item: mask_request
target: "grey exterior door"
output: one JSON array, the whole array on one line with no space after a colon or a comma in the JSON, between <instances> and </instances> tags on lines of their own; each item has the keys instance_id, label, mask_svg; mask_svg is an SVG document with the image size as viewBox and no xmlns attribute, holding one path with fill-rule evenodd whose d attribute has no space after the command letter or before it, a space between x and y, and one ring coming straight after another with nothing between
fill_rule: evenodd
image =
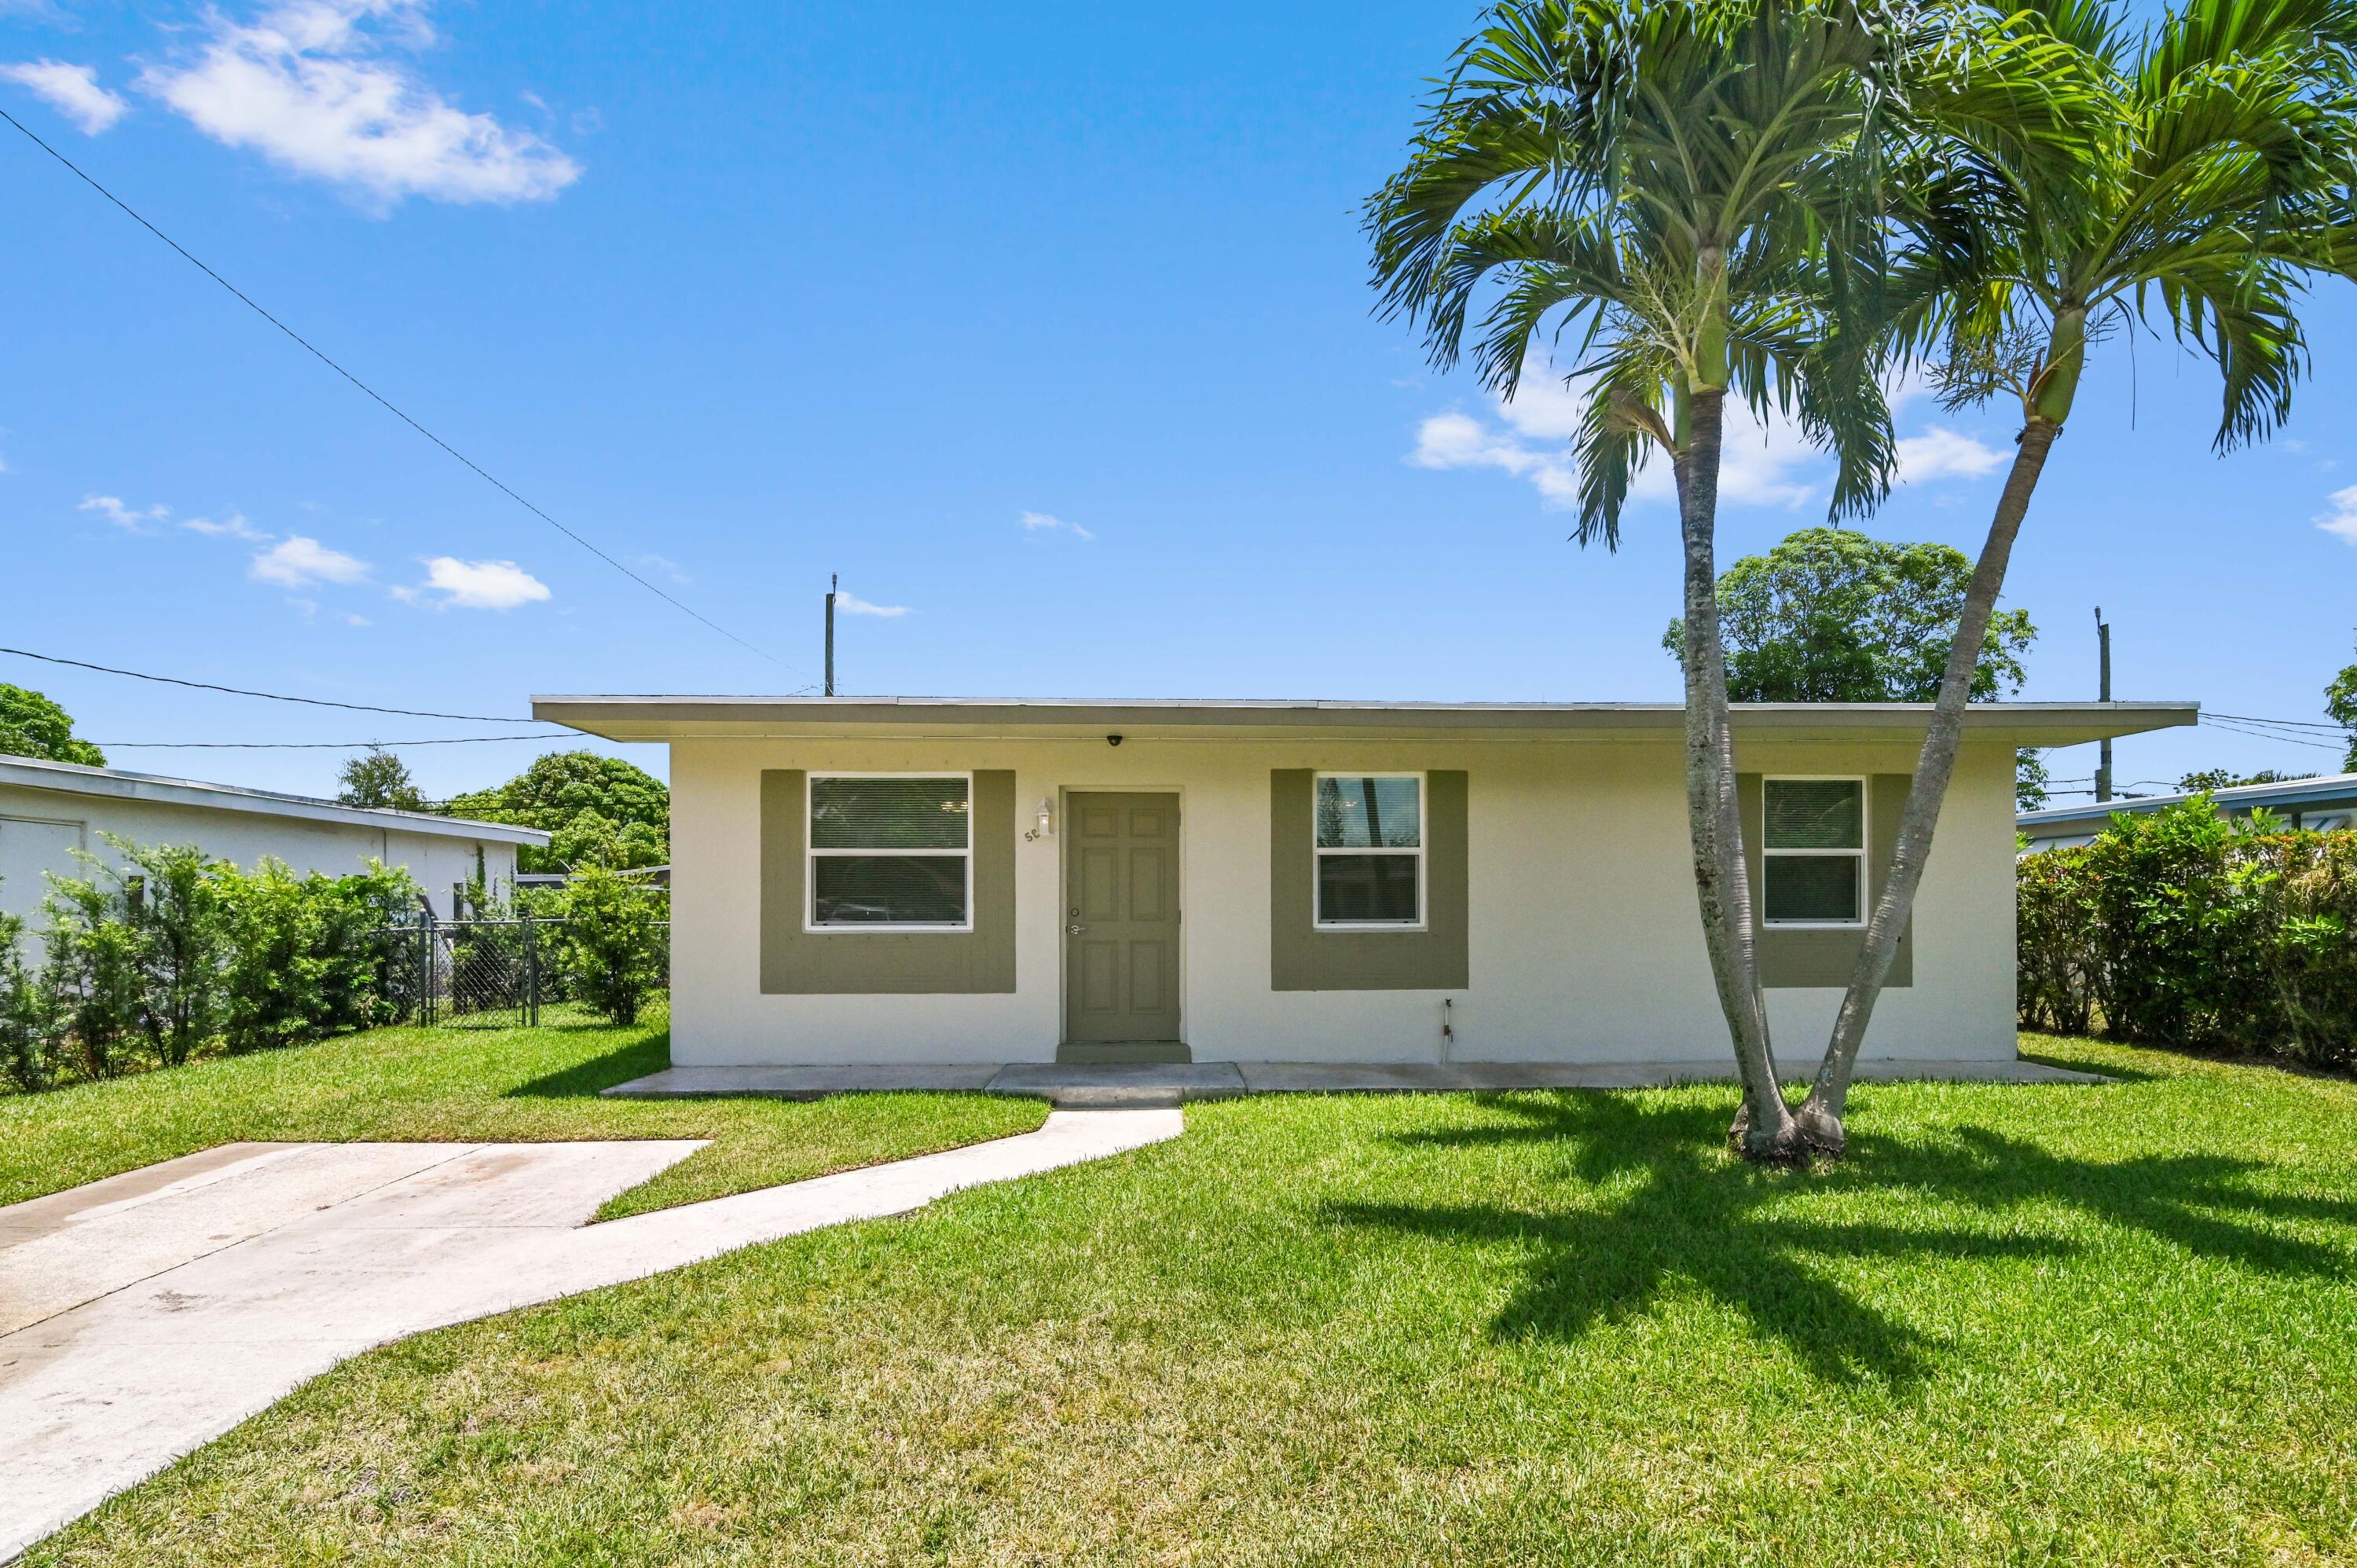
<instances>
[{"instance_id":1,"label":"grey exterior door","mask_svg":"<svg viewBox=\"0 0 2357 1568\"><path fill-rule=\"evenodd\" d=\"M1067 803L1066 1036L1070 1044L1176 1043L1179 1037L1178 800L1174 794L1083 793L1071 796Z\"/></svg>"}]
</instances>

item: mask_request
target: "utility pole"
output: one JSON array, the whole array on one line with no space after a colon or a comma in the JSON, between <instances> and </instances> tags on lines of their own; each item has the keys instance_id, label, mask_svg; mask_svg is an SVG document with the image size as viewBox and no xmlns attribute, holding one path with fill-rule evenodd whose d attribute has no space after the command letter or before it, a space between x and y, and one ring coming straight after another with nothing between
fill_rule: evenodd
<instances>
[{"instance_id":1,"label":"utility pole","mask_svg":"<svg viewBox=\"0 0 2357 1568\"><path fill-rule=\"evenodd\" d=\"M824 614L824 694L829 697L835 694L834 662L834 633L835 609L839 575L831 574L830 587L825 598Z\"/></svg>"},{"instance_id":2,"label":"utility pole","mask_svg":"<svg viewBox=\"0 0 2357 1568\"><path fill-rule=\"evenodd\" d=\"M2108 703L2112 699L2110 628L2098 606L2094 611L2099 639L2099 695L2102 702ZM2107 802L2113 798L2113 768L2112 740L2107 736L2101 741L2100 757L2095 780L2096 798L2099 802Z\"/></svg>"}]
</instances>

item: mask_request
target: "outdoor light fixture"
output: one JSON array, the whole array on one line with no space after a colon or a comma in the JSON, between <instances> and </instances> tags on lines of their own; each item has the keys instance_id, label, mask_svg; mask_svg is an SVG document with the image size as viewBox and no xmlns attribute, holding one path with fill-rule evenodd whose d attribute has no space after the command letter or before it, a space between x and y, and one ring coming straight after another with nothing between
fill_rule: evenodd
<instances>
[{"instance_id":1,"label":"outdoor light fixture","mask_svg":"<svg viewBox=\"0 0 2357 1568\"><path fill-rule=\"evenodd\" d=\"M1051 798L1043 798L1039 804L1037 811L1037 827L1025 833L1026 840L1034 841L1052 833L1053 802Z\"/></svg>"}]
</instances>

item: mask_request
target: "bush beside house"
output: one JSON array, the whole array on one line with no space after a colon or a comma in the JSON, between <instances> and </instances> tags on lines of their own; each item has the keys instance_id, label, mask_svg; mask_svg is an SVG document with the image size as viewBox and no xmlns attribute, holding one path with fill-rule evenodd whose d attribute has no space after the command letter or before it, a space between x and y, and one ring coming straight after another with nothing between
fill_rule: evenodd
<instances>
[{"instance_id":1,"label":"bush beside house","mask_svg":"<svg viewBox=\"0 0 2357 1568\"><path fill-rule=\"evenodd\" d=\"M2018 1006L2026 1026L2077 1035L2099 1026L2117 1038L2276 1057L2322 1066L2357 1068L2357 832L2289 832L2264 815L2244 822L2228 822L2204 795L2163 811L2118 815L2093 844L2026 855L2018 868Z\"/></svg>"},{"instance_id":2,"label":"bush beside house","mask_svg":"<svg viewBox=\"0 0 2357 1568\"><path fill-rule=\"evenodd\" d=\"M108 1079L136 1067L175 1067L210 1048L240 1053L279 1047L392 1023L413 1014L418 964L404 928L418 908L417 889L405 872L375 863L362 875L298 875L274 859L249 874L191 845L143 846L109 837L126 863L119 868L85 855L86 876L53 876L38 933L21 917L0 917L0 1080L28 1092L68 1079ZM539 895L530 914L547 922L556 971L580 1000L616 1022L634 1022L645 995L663 983L663 894L628 877L597 871L568 889Z\"/></svg>"}]
</instances>

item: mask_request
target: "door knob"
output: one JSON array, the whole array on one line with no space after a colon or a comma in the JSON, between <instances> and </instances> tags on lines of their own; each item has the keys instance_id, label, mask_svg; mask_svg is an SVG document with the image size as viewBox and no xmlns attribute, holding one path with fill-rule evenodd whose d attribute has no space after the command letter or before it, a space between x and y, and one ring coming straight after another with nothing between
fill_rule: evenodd
<instances>
[{"instance_id":1,"label":"door knob","mask_svg":"<svg viewBox=\"0 0 2357 1568\"><path fill-rule=\"evenodd\" d=\"M1068 933L1074 935L1082 934L1084 929L1082 925L1074 923L1068 926Z\"/></svg>"}]
</instances>

